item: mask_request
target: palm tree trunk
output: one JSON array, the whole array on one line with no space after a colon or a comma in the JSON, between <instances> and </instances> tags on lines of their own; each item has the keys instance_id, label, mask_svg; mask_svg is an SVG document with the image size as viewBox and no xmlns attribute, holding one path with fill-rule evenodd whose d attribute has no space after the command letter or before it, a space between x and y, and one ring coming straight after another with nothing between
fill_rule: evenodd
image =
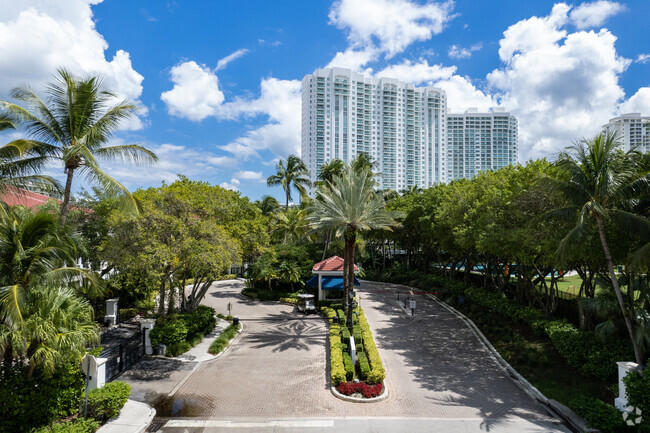
<instances>
[{"instance_id":1,"label":"palm tree trunk","mask_svg":"<svg viewBox=\"0 0 650 433\"><path fill-rule=\"evenodd\" d=\"M325 260L329 246L331 242L332 230L330 229L328 229L326 234L325 236L324 249L323 253L322 260Z\"/></svg>"},{"instance_id":2,"label":"palm tree trunk","mask_svg":"<svg viewBox=\"0 0 650 433\"><path fill-rule=\"evenodd\" d=\"M344 272L344 305L346 316L346 323L349 328L351 328L353 324L352 317L352 303L349 295L353 292L354 276L354 254L356 239L356 233L352 230L348 230L345 234Z\"/></svg>"},{"instance_id":3,"label":"palm tree trunk","mask_svg":"<svg viewBox=\"0 0 650 433\"><path fill-rule=\"evenodd\" d=\"M288 211L289 200L290 192L290 185L287 185L286 194L286 198L285 211Z\"/></svg>"},{"instance_id":4,"label":"palm tree trunk","mask_svg":"<svg viewBox=\"0 0 650 433\"><path fill-rule=\"evenodd\" d=\"M71 190L71 186L73 177L74 169L72 168L67 168L67 175L65 188L64 193L64 198L60 210L60 225L64 227L67 217L68 212Z\"/></svg>"},{"instance_id":5,"label":"palm tree trunk","mask_svg":"<svg viewBox=\"0 0 650 433\"><path fill-rule=\"evenodd\" d=\"M643 364L643 358L637 343L634 337L634 333L633 326L627 311L616 275L610 251L607 243L603 221L601 217L596 217L598 225L600 238L602 244L615 293L624 318L625 322L634 350L636 362L639 364Z\"/></svg>"}]
</instances>

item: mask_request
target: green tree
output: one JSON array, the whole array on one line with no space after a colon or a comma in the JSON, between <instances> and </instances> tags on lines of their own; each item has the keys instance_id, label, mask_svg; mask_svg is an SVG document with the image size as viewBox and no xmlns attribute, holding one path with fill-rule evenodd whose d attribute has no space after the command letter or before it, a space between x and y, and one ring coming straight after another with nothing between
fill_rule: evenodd
<instances>
[{"instance_id":1,"label":"green tree","mask_svg":"<svg viewBox=\"0 0 650 433\"><path fill-rule=\"evenodd\" d=\"M615 135L601 135L589 141L583 140L568 148L567 152L561 153L556 164L557 176L550 181L571 205L555 211L551 215L566 217L578 216L576 225L559 244L558 255L561 260L565 260L571 249L579 245L588 229L588 222L591 218L596 221L598 232L605 257L610 278L635 354L636 362L643 365L644 355L636 339L631 313L626 306L616 273L607 235L606 222L625 228L628 233L648 231L649 223L647 219L628 211L641 191L650 185L650 177L640 171L641 157L633 150L623 153Z\"/></svg>"},{"instance_id":2,"label":"green tree","mask_svg":"<svg viewBox=\"0 0 650 433\"><path fill-rule=\"evenodd\" d=\"M278 214L274 230L275 237L283 243L299 243L304 237L309 229L309 225L305 218L305 211L297 208L295 209L290 209L282 213Z\"/></svg>"},{"instance_id":3,"label":"green tree","mask_svg":"<svg viewBox=\"0 0 650 433\"><path fill-rule=\"evenodd\" d=\"M99 343L98 325L93 321L93 309L85 299L81 298L68 288L53 288L45 286L38 286L29 291L25 295L22 321L10 325L5 322L0 325L0 350L5 351L5 360L9 352L15 360L25 360L29 365L27 376L28 381L37 367L42 367L46 373L52 373L58 365L66 361L74 361L79 362L86 352L86 346Z\"/></svg>"},{"instance_id":4,"label":"green tree","mask_svg":"<svg viewBox=\"0 0 650 433\"><path fill-rule=\"evenodd\" d=\"M151 163L157 161L155 154L140 145L134 144L107 146L109 140L125 121L135 114L137 106L125 101L115 103L117 97L111 92L102 90L102 80L97 77L78 79L65 69L60 69L57 76L47 85L45 102L30 88L16 88L10 93L13 98L23 102L26 107L5 101L0 101L8 116L25 130L28 135L25 147L47 157L44 159L62 161L66 178L63 201L61 205L60 222L64 225L68 214L73 177L76 172L105 189L117 192L124 198L125 209L137 212L137 203L127 189L99 167L99 160L116 160L140 163Z\"/></svg>"},{"instance_id":5,"label":"green tree","mask_svg":"<svg viewBox=\"0 0 650 433\"><path fill-rule=\"evenodd\" d=\"M284 189L286 196L286 201L285 210L288 210L289 202L292 198L291 193L292 186L297 189L302 198L307 196L306 187L312 186L309 177L309 172L303 161L295 155L289 155L286 162L281 159L276 166L277 173L268 177L267 182L267 186L275 186L280 185Z\"/></svg>"},{"instance_id":6,"label":"green tree","mask_svg":"<svg viewBox=\"0 0 650 433\"><path fill-rule=\"evenodd\" d=\"M284 283L289 283L293 292L294 290L294 284L301 281L301 270L300 266L296 263L291 261L281 261L278 267L278 276L280 280Z\"/></svg>"},{"instance_id":7,"label":"green tree","mask_svg":"<svg viewBox=\"0 0 650 433\"><path fill-rule=\"evenodd\" d=\"M386 211L384 200L375 193L374 188L376 184L369 173L365 171L348 170L342 176L335 178L333 183L328 183L328 188L324 188L318 191L318 200L314 201L308 219L315 229L332 229L345 240L344 264L344 305L346 312L348 326L352 326L352 304L349 297L353 289L355 250L357 235L373 229L380 229L389 230L397 224L393 218L399 216L395 213Z\"/></svg>"},{"instance_id":8,"label":"green tree","mask_svg":"<svg viewBox=\"0 0 650 433\"><path fill-rule=\"evenodd\" d=\"M274 197L268 195L264 195L262 199L255 202L255 203L259 208L264 216L268 216L273 215L279 210L280 206L278 200Z\"/></svg>"}]
</instances>

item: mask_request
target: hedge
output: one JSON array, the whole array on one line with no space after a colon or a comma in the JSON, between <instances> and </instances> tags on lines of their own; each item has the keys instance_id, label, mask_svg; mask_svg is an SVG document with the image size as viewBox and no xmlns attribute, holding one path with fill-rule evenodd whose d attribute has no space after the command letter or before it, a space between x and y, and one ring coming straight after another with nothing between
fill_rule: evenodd
<instances>
[{"instance_id":1,"label":"hedge","mask_svg":"<svg viewBox=\"0 0 650 433\"><path fill-rule=\"evenodd\" d=\"M100 423L93 419L85 419L80 418L67 422L58 422L51 425L41 427L32 431L32 433L93 433L100 427Z\"/></svg>"},{"instance_id":2,"label":"hedge","mask_svg":"<svg viewBox=\"0 0 650 433\"><path fill-rule=\"evenodd\" d=\"M208 350L208 353L215 355L219 353L225 349L228 345L231 339L233 339L236 335L241 326L240 324L235 325L231 324L221 333L219 337L212 342Z\"/></svg>"},{"instance_id":3,"label":"hedge","mask_svg":"<svg viewBox=\"0 0 650 433\"><path fill-rule=\"evenodd\" d=\"M362 308L358 307L359 326L361 327L363 345L370 364L370 371L367 378L369 383L378 383L383 381L385 377L385 371L379 355L378 349L377 349L368 323Z\"/></svg>"},{"instance_id":4,"label":"hedge","mask_svg":"<svg viewBox=\"0 0 650 433\"><path fill-rule=\"evenodd\" d=\"M88 416L96 419L100 421L105 421L117 415L126 403L131 391L130 385L124 382L115 381L107 383L104 387L91 390L88 394Z\"/></svg>"},{"instance_id":5,"label":"hedge","mask_svg":"<svg viewBox=\"0 0 650 433\"><path fill-rule=\"evenodd\" d=\"M213 308L205 306L198 306L194 312L171 315L160 319L150 333L150 337L153 345L163 344L167 346L167 356L177 356L187 351L200 342L203 336L211 332L216 325L215 311Z\"/></svg>"},{"instance_id":6,"label":"hedge","mask_svg":"<svg viewBox=\"0 0 650 433\"><path fill-rule=\"evenodd\" d=\"M365 380L366 380L370 372L370 367L368 359L365 353L363 352L359 352L358 354L358 358L360 373L360 379Z\"/></svg>"},{"instance_id":7,"label":"hedge","mask_svg":"<svg viewBox=\"0 0 650 433\"><path fill-rule=\"evenodd\" d=\"M621 412L613 406L593 397L584 396L573 400L569 403L569 407L588 421L589 426L599 430L603 433L620 433L629 432L622 417Z\"/></svg>"},{"instance_id":8,"label":"hedge","mask_svg":"<svg viewBox=\"0 0 650 433\"><path fill-rule=\"evenodd\" d=\"M650 369L646 369L643 376L634 371L628 373L623 380L626 386L626 393L628 401L628 405L642 410L643 420L642 425L650 426Z\"/></svg>"},{"instance_id":9,"label":"hedge","mask_svg":"<svg viewBox=\"0 0 650 433\"><path fill-rule=\"evenodd\" d=\"M350 381L354 378L355 368L354 364L352 362L351 356L348 352L343 354L343 359L346 377L346 381Z\"/></svg>"},{"instance_id":10,"label":"hedge","mask_svg":"<svg viewBox=\"0 0 650 433\"><path fill-rule=\"evenodd\" d=\"M35 370L31 380L26 380L28 367L22 363L11 365L7 363L0 363L0 432L25 432L35 427L50 423L75 413L79 409L84 393L84 380L78 364L72 362L58 366L52 375L46 375L40 367Z\"/></svg>"}]
</instances>

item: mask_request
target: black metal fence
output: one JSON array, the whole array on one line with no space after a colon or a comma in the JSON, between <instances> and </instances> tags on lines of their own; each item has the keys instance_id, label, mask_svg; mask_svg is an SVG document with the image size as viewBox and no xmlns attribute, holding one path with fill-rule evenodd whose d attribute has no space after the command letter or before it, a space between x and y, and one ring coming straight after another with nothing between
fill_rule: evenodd
<instances>
[{"instance_id":1,"label":"black metal fence","mask_svg":"<svg viewBox=\"0 0 650 433\"><path fill-rule=\"evenodd\" d=\"M106 367L106 381L108 382L112 380L122 372L127 369L140 359L144 354L144 337L142 332L122 341L120 343L104 348L99 355L102 358L107 358Z\"/></svg>"}]
</instances>

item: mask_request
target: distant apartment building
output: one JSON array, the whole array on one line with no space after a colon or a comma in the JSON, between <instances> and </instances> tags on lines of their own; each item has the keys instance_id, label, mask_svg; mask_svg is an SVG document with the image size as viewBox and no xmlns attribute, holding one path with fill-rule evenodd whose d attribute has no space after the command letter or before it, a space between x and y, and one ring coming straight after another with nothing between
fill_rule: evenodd
<instances>
[{"instance_id":1,"label":"distant apartment building","mask_svg":"<svg viewBox=\"0 0 650 433\"><path fill-rule=\"evenodd\" d=\"M380 188L389 188L397 191L413 186L426 187L457 178L455 174L461 167L463 172L471 173L467 177L473 176L477 171L469 171L470 165L477 170L501 167L517 160L517 123L513 116L496 110L490 113L474 113L462 122L463 130L459 130L461 119L455 116L455 141L450 142L446 92L436 87L418 87L395 79L370 77L342 68L325 68L305 76L302 81L302 125L301 156L311 173L312 181L316 180L322 165L336 158L349 162L362 152L368 154L378 165ZM462 156L450 151L449 145L462 150ZM497 129L488 131L486 121ZM476 137L480 137L478 152L475 141ZM485 141L490 136L489 146ZM481 117L478 122L473 117Z\"/></svg>"},{"instance_id":2,"label":"distant apartment building","mask_svg":"<svg viewBox=\"0 0 650 433\"><path fill-rule=\"evenodd\" d=\"M609 120L609 122L603 126L603 132L608 133L617 133L620 141L622 142L625 150L628 150L635 146L638 151L645 153L650 151L650 116L643 116L639 113L628 113Z\"/></svg>"},{"instance_id":3,"label":"distant apartment building","mask_svg":"<svg viewBox=\"0 0 650 433\"><path fill-rule=\"evenodd\" d=\"M467 110L461 114L447 114L447 159L446 164L447 170L446 177L447 181L463 178L471 178L481 171L490 170L496 170L512 163L516 163L518 158L518 126L516 118L502 109L496 108L487 113L479 113L476 108Z\"/></svg>"}]
</instances>

